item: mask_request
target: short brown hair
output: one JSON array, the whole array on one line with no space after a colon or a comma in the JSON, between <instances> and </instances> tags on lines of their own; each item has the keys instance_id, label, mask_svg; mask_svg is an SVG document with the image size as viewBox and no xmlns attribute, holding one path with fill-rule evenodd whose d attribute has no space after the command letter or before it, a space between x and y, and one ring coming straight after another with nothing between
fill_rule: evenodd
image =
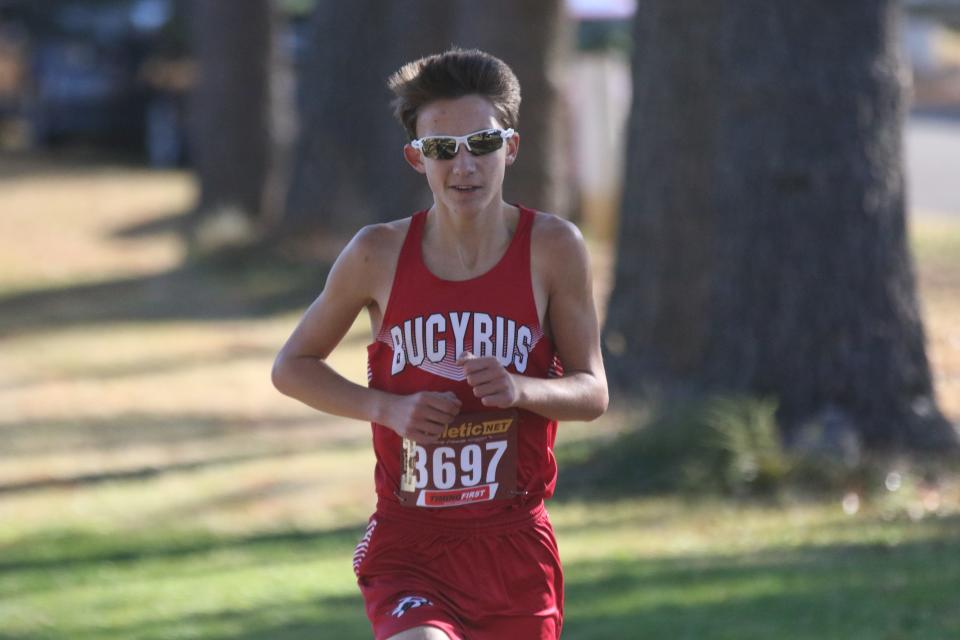
<instances>
[{"instance_id":1,"label":"short brown hair","mask_svg":"<svg viewBox=\"0 0 960 640\"><path fill-rule=\"evenodd\" d=\"M517 128L520 102L520 86L515 74L506 63L494 56L476 49L467 50L453 48L445 52L424 57L404 65L388 79L388 87L396 96L392 103L395 116L406 131L411 140L417 138L416 121L420 109L428 103L438 99L453 99L474 94L482 96L491 101L503 126L509 128Z\"/></svg>"}]
</instances>

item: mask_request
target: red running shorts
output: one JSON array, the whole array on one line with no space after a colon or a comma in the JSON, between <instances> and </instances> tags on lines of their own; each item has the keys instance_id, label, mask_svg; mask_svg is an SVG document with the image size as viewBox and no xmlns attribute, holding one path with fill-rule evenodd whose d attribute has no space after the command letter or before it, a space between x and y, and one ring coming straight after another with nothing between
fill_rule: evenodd
<instances>
[{"instance_id":1,"label":"red running shorts","mask_svg":"<svg viewBox=\"0 0 960 640\"><path fill-rule=\"evenodd\" d=\"M555 640L561 633L563 605L563 579L555 537L544 504L509 511L495 521L426 525L409 508L381 502L354 554L354 567L376 640L381 640L408 629L424 625L440 628L455 640Z\"/></svg>"}]
</instances>

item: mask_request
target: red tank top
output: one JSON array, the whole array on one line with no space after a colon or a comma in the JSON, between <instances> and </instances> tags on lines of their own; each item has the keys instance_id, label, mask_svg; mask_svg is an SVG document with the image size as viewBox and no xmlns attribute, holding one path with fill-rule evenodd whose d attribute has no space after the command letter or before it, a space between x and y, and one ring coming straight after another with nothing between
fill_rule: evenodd
<instances>
[{"instance_id":1,"label":"red tank top","mask_svg":"<svg viewBox=\"0 0 960 640\"><path fill-rule=\"evenodd\" d=\"M427 211L417 212L412 218L399 257L389 299L378 336L368 347L368 371L369 387L399 394L409 394L426 390L455 392L462 403L461 414L491 410L476 398L456 360L462 351L495 356L512 373L544 378L563 374L553 345L540 326L532 287L530 239L536 212L521 206L518 224L506 252L493 268L477 277L461 281L443 280L428 270L422 258L422 240ZM435 509L413 507L412 512L434 521L494 516L516 506L537 504L554 493L557 470L553 449L558 422L521 408L518 419L517 442L517 495L510 500ZM397 506L401 472L402 438L385 426L373 422L373 441L376 457L375 485L381 509Z\"/></svg>"}]
</instances>

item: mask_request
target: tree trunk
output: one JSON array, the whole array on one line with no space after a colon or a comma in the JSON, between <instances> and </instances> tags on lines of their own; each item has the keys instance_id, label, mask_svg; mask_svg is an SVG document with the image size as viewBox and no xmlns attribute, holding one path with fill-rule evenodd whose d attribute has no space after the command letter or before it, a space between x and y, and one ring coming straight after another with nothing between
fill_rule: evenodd
<instances>
[{"instance_id":1,"label":"tree trunk","mask_svg":"<svg viewBox=\"0 0 960 640\"><path fill-rule=\"evenodd\" d=\"M386 87L387 77L405 62L449 47L449 3L444 0L425 0L415 3L399 3L388 0L319 0L312 22L311 50L302 74L301 133L281 232L285 234L319 232L354 233L361 225L403 217L432 203L426 182L403 161L402 148L407 139L391 114L392 95Z\"/></svg>"},{"instance_id":2,"label":"tree trunk","mask_svg":"<svg viewBox=\"0 0 960 640\"><path fill-rule=\"evenodd\" d=\"M635 27L634 96L614 287L604 333L611 382L630 393L639 379L704 391L735 391L777 397L786 438L796 440L808 425L844 425L872 449L919 448L956 443L956 433L940 415L934 401L906 235L901 131L904 114L904 68L896 46L899 22L897 0L818 1L758 0L736 3L705 3L692 0L648 0L639 2Z\"/></svg>"},{"instance_id":3,"label":"tree trunk","mask_svg":"<svg viewBox=\"0 0 960 640\"><path fill-rule=\"evenodd\" d=\"M524 96L521 115L522 148L518 162L509 170L505 192L507 199L565 214L568 204L563 146L556 83L557 50L561 47L562 17L559 0L479 3L462 0L421 0L415 3L400 3L387 0L358 0L354 2L320 1L315 12L310 60L305 66L301 110L302 129L281 234L324 232L348 234L365 224L400 218L431 204L432 198L424 179L406 166L401 151L406 136L390 114L392 96L386 87L386 78L406 62L448 49L452 44L485 49L512 65L520 79Z\"/></svg>"},{"instance_id":4,"label":"tree trunk","mask_svg":"<svg viewBox=\"0 0 960 640\"><path fill-rule=\"evenodd\" d=\"M227 2L216 0L199 0L194 4L195 40L199 64L199 76L193 99L192 150L200 187L196 221L201 228L209 216L231 216L234 231L215 231L232 237L210 238L212 245L227 244L237 239L232 234L250 234L253 220L262 213L271 157L271 103L270 78L275 22L273 3L259 0L242 0Z\"/></svg>"},{"instance_id":5,"label":"tree trunk","mask_svg":"<svg viewBox=\"0 0 960 640\"><path fill-rule=\"evenodd\" d=\"M569 153L571 142L567 134L571 125L562 100L560 74L570 41L569 27L561 0L489 0L485 2L470 0L458 0L453 42L464 48L479 48L501 58L514 70L520 82L522 99L520 114L521 147L517 161L507 172L504 191L505 199L510 202L519 202L564 216L569 215L572 198L571 187L572 164Z\"/></svg>"}]
</instances>

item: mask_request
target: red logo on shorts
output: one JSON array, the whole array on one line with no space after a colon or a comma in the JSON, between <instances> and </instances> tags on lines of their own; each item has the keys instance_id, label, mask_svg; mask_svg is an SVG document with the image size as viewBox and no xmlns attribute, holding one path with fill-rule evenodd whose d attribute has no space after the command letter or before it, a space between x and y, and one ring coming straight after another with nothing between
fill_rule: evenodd
<instances>
[{"instance_id":1,"label":"red logo on shorts","mask_svg":"<svg viewBox=\"0 0 960 640\"><path fill-rule=\"evenodd\" d=\"M419 596L408 596L400 599L397 604L396 608L393 610L392 615L397 618L401 617L410 609L423 606L431 606L434 604L427 599Z\"/></svg>"}]
</instances>

